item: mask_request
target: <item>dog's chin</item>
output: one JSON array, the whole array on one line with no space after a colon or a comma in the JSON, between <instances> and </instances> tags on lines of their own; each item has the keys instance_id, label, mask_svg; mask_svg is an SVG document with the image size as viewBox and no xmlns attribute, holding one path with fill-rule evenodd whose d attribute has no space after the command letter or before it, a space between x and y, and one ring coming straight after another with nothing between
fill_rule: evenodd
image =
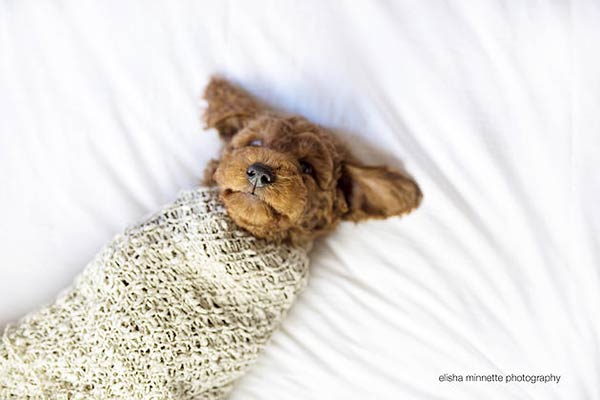
<instances>
[{"instance_id":1,"label":"dog's chin","mask_svg":"<svg viewBox=\"0 0 600 400\"><path fill-rule=\"evenodd\" d=\"M291 226L291 221L287 216L279 212L265 199L259 195L241 191L236 191L229 189L221 190L221 198L231 219L238 225L258 237L271 237L280 234Z\"/></svg>"}]
</instances>

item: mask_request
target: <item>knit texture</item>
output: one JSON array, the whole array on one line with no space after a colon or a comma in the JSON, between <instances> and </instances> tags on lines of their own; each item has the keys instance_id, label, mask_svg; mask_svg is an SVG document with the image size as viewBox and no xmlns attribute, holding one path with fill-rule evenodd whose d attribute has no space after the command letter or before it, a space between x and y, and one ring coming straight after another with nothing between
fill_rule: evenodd
<instances>
[{"instance_id":1,"label":"knit texture","mask_svg":"<svg viewBox=\"0 0 600 400\"><path fill-rule=\"evenodd\" d=\"M220 399L226 395L234 382L256 358L306 283L308 272L307 247L295 246L258 239L237 227L228 217L214 189L203 188L182 193L176 201L151 217L114 238L86 267L75 283L52 304L5 330L0 345L0 399Z\"/></svg>"}]
</instances>

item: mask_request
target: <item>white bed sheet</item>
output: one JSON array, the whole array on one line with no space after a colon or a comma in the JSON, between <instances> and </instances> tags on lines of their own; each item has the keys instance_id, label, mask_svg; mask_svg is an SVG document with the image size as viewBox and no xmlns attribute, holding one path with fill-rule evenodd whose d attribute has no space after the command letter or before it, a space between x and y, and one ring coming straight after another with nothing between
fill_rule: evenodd
<instances>
[{"instance_id":1,"label":"white bed sheet","mask_svg":"<svg viewBox=\"0 0 600 400\"><path fill-rule=\"evenodd\" d=\"M416 177L426 195L421 209L406 218L356 225L346 224L314 249L311 283L258 363L235 389L232 399L600 399L600 301L599 242L600 92L598 40L600 33L599 2L459 1L331 2L251 1L1 1L0 6L0 326L52 300L106 241L125 227L198 182L205 164L219 149L215 132L202 132L200 94L211 73L222 73L271 103L340 131L365 161L403 165ZM440 374L559 374L559 384L439 382Z\"/></svg>"}]
</instances>

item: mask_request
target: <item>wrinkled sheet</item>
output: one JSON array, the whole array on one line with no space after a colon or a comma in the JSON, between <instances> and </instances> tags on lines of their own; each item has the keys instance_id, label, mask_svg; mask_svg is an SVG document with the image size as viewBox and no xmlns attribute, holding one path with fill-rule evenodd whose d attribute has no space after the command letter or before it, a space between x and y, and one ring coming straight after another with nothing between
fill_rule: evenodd
<instances>
[{"instance_id":1,"label":"wrinkled sheet","mask_svg":"<svg viewBox=\"0 0 600 400\"><path fill-rule=\"evenodd\" d=\"M600 208L600 96L599 59L600 5L593 1L391 1L387 2L319 1L2 1L0 5L0 326L50 301L69 284L87 262L113 235L199 182L205 163L218 152L217 134L201 129L202 90L212 72L223 74L283 110L300 113L340 133L364 161L405 167L418 181L426 197L420 210L402 219L343 226L316 246L312 256L312 281L259 362L234 390L234 399L600 399ZM561 375L560 383L446 382L443 374Z\"/></svg>"}]
</instances>

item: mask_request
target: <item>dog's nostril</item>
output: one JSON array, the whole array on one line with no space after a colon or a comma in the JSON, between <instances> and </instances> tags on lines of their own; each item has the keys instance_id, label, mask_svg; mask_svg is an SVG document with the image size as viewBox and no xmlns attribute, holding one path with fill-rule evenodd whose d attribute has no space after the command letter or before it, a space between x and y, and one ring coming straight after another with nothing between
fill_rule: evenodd
<instances>
[{"instance_id":1,"label":"dog's nostril","mask_svg":"<svg viewBox=\"0 0 600 400\"><path fill-rule=\"evenodd\" d=\"M270 167L260 163L254 163L248 168L246 172L248 180L251 184L257 187L262 187L273 183L275 179L275 175Z\"/></svg>"}]
</instances>

